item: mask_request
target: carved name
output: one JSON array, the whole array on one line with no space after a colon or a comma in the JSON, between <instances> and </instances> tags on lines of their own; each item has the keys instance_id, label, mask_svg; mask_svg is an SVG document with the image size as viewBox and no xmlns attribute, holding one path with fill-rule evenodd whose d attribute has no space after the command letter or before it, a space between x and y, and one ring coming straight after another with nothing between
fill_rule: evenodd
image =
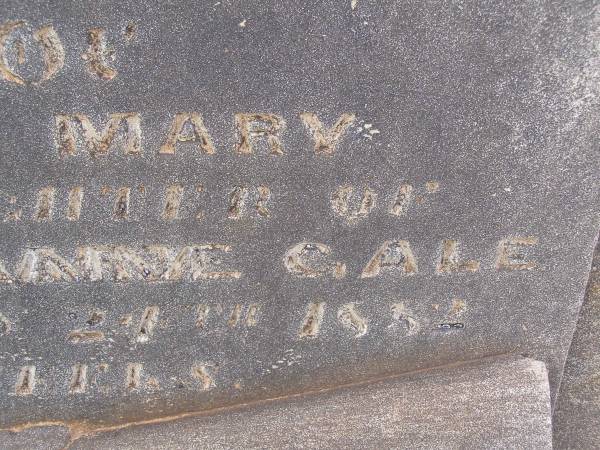
<instances>
[{"instance_id":1,"label":"carved name","mask_svg":"<svg viewBox=\"0 0 600 450\"><path fill-rule=\"evenodd\" d=\"M74 259L63 256L56 249L48 247L26 249L13 274L9 273L4 263L0 261L0 283L83 282L111 281L116 282L139 281L154 282L167 281L234 280L242 277L242 270L225 265L223 260L232 252L232 247L225 244L198 244L175 248L162 245L150 245L137 248L117 245L94 245L77 247ZM282 262L288 274L300 278L343 278L347 275L345 262L334 259L332 250L327 244L302 242L293 246L285 252ZM366 280L387 274L395 276L413 276L420 270L417 258L408 240L390 240L382 243L374 252L358 276ZM496 250L496 259L493 269L501 271L524 270L534 269L538 263L527 259L526 249L537 244L537 237L512 237L500 240ZM457 274L463 272L477 272L481 265L475 260L461 260L457 240L443 240L440 245L440 254L438 263L434 269L438 275Z\"/></svg>"}]
</instances>

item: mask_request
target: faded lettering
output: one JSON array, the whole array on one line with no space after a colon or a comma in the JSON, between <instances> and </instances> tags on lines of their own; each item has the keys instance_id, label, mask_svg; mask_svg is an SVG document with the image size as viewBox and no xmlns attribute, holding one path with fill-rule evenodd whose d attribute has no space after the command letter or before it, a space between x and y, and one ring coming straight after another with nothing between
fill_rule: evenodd
<instances>
[{"instance_id":1,"label":"faded lettering","mask_svg":"<svg viewBox=\"0 0 600 450\"><path fill-rule=\"evenodd\" d=\"M206 154L210 155L215 153L214 145L207 129L200 114L192 112L186 113L179 113L175 115L165 142L160 149L160 154L174 154L177 142L194 142L198 144L199 150Z\"/></svg>"},{"instance_id":2,"label":"faded lettering","mask_svg":"<svg viewBox=\"0 0 600 450\"><path fill-rule=\"evenodd\" d=\"M362 271L361 278L372 278L378 276L382 270L398 272L402 275L412 275L418 272L418 268L416 259L411 249L408 241L400 240L395 241L387 241L382 244Z\"/></svg>"},{"instance_id":3,"label":"faded lettering","mask_svg":"<svg viewBox=\"0 0 600 450\"><path fill-rule=\"evenodd\" d=\"M536 245L539 240L535 237L513 237L501 240L498 246L498 251L496 263L497 270L530 270L536 268L536 262L526 260L526 256L525 252L526 248Z\"/></svg>"},{"instance_id":4,"label":"faded lettering","mask_svg":"<svg viewBox=\"0 0 600 450\"><path fill-rule=\"evenodd\" d=\"M283 155L283 150L279 135L280 131L284 129L285 125L285 121L280 117L274 114L258 113L249 114L241 113L235 115L235 119L238 133L237 153L241 155L254 154L255 145L254 141L258 138L265 138L269 152L273 155Z\"/></svg>"},{"instance_id":5,"label":"faded lettering","mask_svg":"<svg viewBox=\"0 0 600 450\"><path fill-rule=\"evenodd\" d=\"M314 150L315 154L321 154L329 156L334 154L337 145L344 133L355 121L355 116L352 114L342 114L336 122L331 128L327 129L318 118L316 114L307 112L301 114L300 117L310 132L315 142Z\"/></svg>"},{"instance_id":6,"label":"faded lettering","mask_svg":"<svg viewBox=\"0 0 600 450\"><path fill-rule=\"evenodd\" d=\"M43 53L44 68L38 81L32 81L31 84L40 84L53 78L62 68L64 64L65 56L64 49L59 37L51 25L47 25L38 29L33 34L34 41L38 43L42 49ZM9 36L18 29L27 25L22 21L10 21L0 26L0 77L7 81L20 85L28 84L28 82L14 71L9 65L7 58L7 49L6 47ZM17 49L17 62L22 65L25 61L23 44L22 40L19 39L14 42Z\"/></svg>"},{"instance_id":7,"label":"faded lettering","mask_svg":"<svg viewBox=\"0 0 600 450\"><path fill-rule=\"evenodd\" d=\"M22 367L17 377L17 381L15 387L15 393L18 395L28 395L32 394L35 387L36 381L35 374L36 376L36 367L31 365Z\"/></svg>"},{"instance_id":8,"label":"faded lettering","mask_svg":"<svg viewBox=\"0 0 600 450\"><path fill-rule=\"evenodd\" d=\"M142 151L140 117L137 113L115 113L109 115L108 121L102 131L98 132L88 117L82 114L66 115L57 115L55 119L56 125L56 141L59 157L73 156L77 153L78 141L82 139L91 157L106 156L110 148L117 143L121 146L126 155L139 155ZM81 128L81 135L76 131Z\"/></svg>"},{"instance_id":9,"label":"faded lettering","mask_svg":"<svg viewBox=\"0 0 600 450\"><path fill-rule=\"evenodd\" d=\"M443 274L447 273L468 272L476 272L479 268L480 264L478 261L472 260L461 262L459 258L458 243L456 240L444 240L442 243L442 247L441 251L442 253L439 264L436 269L437 273Z\"/></svg>"},{"instance_id":10,"label":"faded lettering","mask_svg":"<svg viewBox=\"0 0 600 450\"><path fill-rule=\"evenodd\" d=\"M343 306L339 308L337 315L339 321L343 327L349 330L353 333L355 338L359 338L367 333L367 323L365 319L360 315L356 309L354 303L343 305Z\"/></svg>"},{"instance_id":11,"label":"faded lettering","mask_svg":"<svg viewBox=\"0 0 600 450\"><path fill-rule=\"evenodd\" d=\"M335 278L343 278L345 275L346 267L344 263L331 261L329 257L331 250L327 245L319 243L299 243L290 248L285 254L283 262L288 272L299 277L306 278L312 278L328 276Z\"/></svg>"},{"instance_id":12,"label":"faded lettering","mask_svg":"<svg viewBox=\"0 0 600 450\"><path fill-rule=\"evenodd\" d=\"M88 42L89 46L85 53L81 57L87 61L87 65L89 72L103 80L111 80L117 75L117 71L108 65L108 59L111 58L112 54L106 47L105 35L105 30L101 28L93 28L88 31Z\"/></svg>"},{"instance_id":13,"label":"faded lettering","mask_svg":"<svg viewBox=\"0 0 600 450\"><path fill-rule=\"evenodd\" d=\"M301 338L312 338L316 337L319 333L324 314L325 304L324 302L317 302L315 303L310 303L308 307L306 315L300 329L299 336Z\"/></svg>"},{"instance_id":14,"label":"faded lettering","mask_svg":"<svg viewBox=\"0 0 600 450\"><path fill-rule=\"evenodd\" d=\"M354 194L355 190L353 186L340 186L331 196L331 205L334 212L345 219L349 223L353 223L368 216L372 209L375 207L377 194L367 187L360 193Z\"/></svg>"}]
</instances>

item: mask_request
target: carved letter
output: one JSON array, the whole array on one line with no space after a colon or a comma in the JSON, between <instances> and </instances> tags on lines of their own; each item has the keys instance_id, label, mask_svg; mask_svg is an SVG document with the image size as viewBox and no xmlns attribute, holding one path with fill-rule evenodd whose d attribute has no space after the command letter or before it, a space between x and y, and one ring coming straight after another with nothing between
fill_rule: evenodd
<instances>
[{"instance_id":1,"label":"carved letter","mask_svg":"<svg viewBox=\"0 0 600 450\"><path fill-rule=\"evenodd\" d=\"M353 195L355 189L351 186L342 186L332 193L331 200L331 205L334 212L345 219L349 223L354 223L359 220L368 216L371 211L375 206L377 195L367 187L361 194Z\"/></svg>"},{"instance_id":2,"label":"carved letter","mask_svg":"<svg viewBox=\"0 0 600 450\"><path fill-rule=\"evenodd\" d=\"M102 132L98 133L87 116L79 114L71 115L56 115L56 141L58 152L60 157L71 156L76 153L77 141L75 126L80 125L83 139L91 157L106 156L115 139L120 128L124 128L124 140L121 144L125 154L138 154L142 153L141 142L141 133L140 118L137 113L117 113L109 115L109 119Z\"/></svg>"},{"instance_id":3,"label":"carved letter","mask_svg":"<svg viewBox=\"0 0 600 450\"><path fill-rule=\"evenodd\" d=\"M207 244L203 245L186 246L181 249L162 276L163 280L177 281L190 278L194 281L200 279L239 279L242 273L238 271L219 271L214 269L222 262L217 258L218 252L223 252L227 253L231 251L231 247L226 245L218 244Z\"/></svg>"},{"instance_id":4,"label":"carved letter","mask_svg":"<svg viewBox=\"0 0 600 450\"><path fill-rule=\"evenodd\" d=\"M412 196L413 186L406 184L400 186L395 199L389 211L393 215L399 216L404 215L412 200Z\"/></svg>"},{"instance_id":5,"label":"carved letter","mask_svg":"<svg viewBox=\"0 0 600 450\"><path fill-rule=\"evenodd\" d=\"M64 49L60 40L53 27L49 25L41 28L32 34L34 39L42 48L44 61L44 68L39 80L31 84L40 84L54 77L63 67L65 58ZM23 78L10 69L6 56L6 45L9 35L17 29L25 25L24 21L12 21L0 26L0 77L10 82L21 85L28 84ZM18 62L23 64L24 60L24 56L21 51Z\"/></svg>"},{"instance_id":6,"label":"carved letter","mask_svg":"<svg viewBox=\"0 0 600 450\"><path fill-rule=\"evenodd\" d=\"M319 333L324 314L325 304L324 302L318 302L316 303L310 303L305 317L300 329L299 334L299 338L315 338Z\"/></svg>"},{"instance_id":7,"label":"carved letter","mask_svg":"<svg viewBox=\"0 0 600 450\"><path fill-rule=\"evenodd\" d=\"M328 256L332 251L327 245L319 243L299 243L290 248L285 254L283 261L286 268L290 273L302 278L315 278L330 275L335 278L344 278L346 268L344 263L330 261Z\"/></svg>"},{"instance_id":8,"label":"carved letter","mask_svg":"<svg viewBox=\"0 0 600 450\"><path fill-rule=\"evenodd\" d=\"M384 269L399 271L402 275L412 275L418 272L417 262L413 254L408 241L399 240L397 241L386 241L377 251L366 266L361 274L361 278L370 278L378 276L383 268Z\"/></svg>"},{"instance_id":9,"label":"carved letter","mask_svg":"<svg viewBox=\"0 0 600 450\"><path fill-rule=\"evenodd\" d=\"M87 61L88 70L93 74L104 80L112 80L117 74L116 70L108 66L106 58L109 54L106 48L106 44L104 38L105 30L101 28L93 28L88 31L88 42L89 46L86 52L82 56L83 59Z\"/></svg>"},{"instance_id":10,"label":"carved letter","mask_svg":"<svg viewBox=\"0 0 600 450\"><path fill-rule=\"evenodd\" d=\"M496 263L496 268L499 270L530 270L536 267L536 263L534 262L525 260L526 255L521 252L524 247L536 245L539 240L535 237L512 237L500 241L498 247L498 253Z\"/></svg>"},{"instance_id":11,"label":"carved letter","mask_svg":"<svg viewBox=\"0 0 600 450\"><path fill-rule=\"evenodd\" d=\"M337 317L342 326L347 329L354 333L354 338L359 338L367 333L367 322L357 312L353 303L348 303L350 304L343 305L338 311Z\"/></svg>"},{"instance_id":12,"label":"carved letter","mask_svg":"<svg viewBox=\"0 0 600 450\"><path fill-rule=\"evenodd\" d=\"M197 142L200 150L207 154L214 154L215 150L210 136L204 124L200 114L192 112L180 113L176 114L169 131L165 143L162 145L159 153L164 154L174 154L177 142ZM189 131L184 133L184 129L187 124Z\"/></svg>"},{"instance_id":13,"label":"carved letter","mask_svg":"<svg viewBox=\"0 0 600 450\"><path fill-rule=\"evenodd\" d=\"M36 381L35 375L36 373L36 366L23 366L20 371L17 377L17 381L15 387L15 393L18 395L31 395L35 387Z\"/></svg>"},{"instance_id":14,"label":"carved letter","mask_svg":"<svg viewBox=\"0 0 600 450\"><path fill-rule=\"evenodd\" d=\"M246 211L249 198L250 196L254 202L254 208L259 215L263 217L269 217L269 211L266 205L270 199L271 193L270 189L265 186L258 186L254 189L250 189L246 187L237 186L229 193L229 203L228 218L233 219L240 219Z\"/></svg>"},{"instance_id":15,"label":"carved letter","mask_svg":"<svg viewBox=\"0 0 600 450\"><path fill-rule=\"evenodd\" d=\"M355 119L354 114L342 114L336 123L329 129L325 129L325 127L314 113L302 113L300 116L305 125L311 133L315 142L314 150L316 154L322 154L330 156L335 152L336 145L346 130L351 126Z\"/></svg>"},{"instance_id":16,"label":"carved letter","mask_svg":"<svg viewBox=\"0 0 600 450\"><path fill-rule=\"evenodd\" d=\"M173 184L166 189L164 206L162 214L162 218L166 221L173 221L179 218L179 209L180 207L184 189L183 185L179 184Z\"/></svg>"},{"instance_id":17,"label":"carved letter","mask_svg":"<svg viewBox=\"0 0 600 450\"><path fill-rule=\"evenodd\" d=\"M237 154L250 154L254 153L253 140L258 137L266 137L268 147L272 155L283 155L282 146L278 134L285 126L285 121L279 116L272 114L236 114L235 119L238 132Z\"/></svg>"},{"instance_id":18,"label":"carved letter","mask_svg":"<svg viewBox=\"0 0 600 450\"><path fill-rule=\"evenodd\" d=\"M50 186L41 189L38 193L37 199L36 210L33 218L37 221L51 221L52 219L55 192L55 188Z\"/></svg>"},{"instance_id":19,"label":"carved letter","mask_svg":"<svg viewBox=\"0 0 600 450\"><path fill-rule=\"evenodd\" d=\"M466 271L469 272L474 272L478 270L480 265L479 261L471 260L460 262L458 248L458 242L455 240L444 240L442 243L442 254L439 265L436 270L438 274L462 272Z\"/></svg>"},{"instance_id":20,"label":"carved letter","mask_svg":"<svg viewBox=\"0 0 600 450\"><path fill-rule=\"evenodd\" d=\"M30 282L55 282L59 281L70 282L78 281L79 277L78 271L67 260L56 253L54 249L48 248L41 248L39 249L31 249L26 252L21 262L18 272L18 277L21 282L29 283Z\"/></svg>"}]
</instances>

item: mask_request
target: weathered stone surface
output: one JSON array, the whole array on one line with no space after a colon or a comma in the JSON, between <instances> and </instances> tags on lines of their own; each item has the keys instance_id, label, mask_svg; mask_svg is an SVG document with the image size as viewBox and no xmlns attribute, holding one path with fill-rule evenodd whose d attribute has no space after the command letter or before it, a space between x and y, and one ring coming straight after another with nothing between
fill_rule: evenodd
<instances>
[{"instance_id":1,"label":"weathered stone surface","mask_svg":"<svg viewBox=\"0 0 600 450\"><path fill-rule=\"evenodd\" d=\"M4 450L60 450L65 448L69 444L70 438L69 427L57 425L51 426L38 426L17 431L8 431L0 430L0 447Z\"/></svg>"},{"instance_id":2,"label":"weathered stone surface","mask_svg":"<svg viewBox=\"0 0 600 450\"><path fill-rule=\"evenodd\" d=\"M598 205L598 11L594 3L338 1L300 2L263 1L135 2L131 1L31 2L0 0L0 263L0 424L4 427L45 420L84 421L97 426L225 406L503 353L525 354L546 363L555 394L584 290L599 222Z\"/></svg>"},{"instance_id":3,"label":"weathered stone surface","mask_svg":"<svg viewBox=\"0 0 600 450\"><path fill-rule=\"evenodd\" d=\"M507 448L552 449L550 401L547 373L543 363L529 359L503 358L493 362L479 362L466 366L438 369L373 383L231 409L202 417L193 417L157 424L131 427L82 438L74 442L73 449L216 448L440 448L502 449Z\"/></svg>"},{"instance_id":4,"label":"weathered stone surface","mask_svg":"<svg viewBox=\"0 0 600 450\"><path fill-rule=\"evenodd\" d=\"M600 246L598 246L595 253L590 277L584 301L581 309L580 316L568 356L553 419L555 447L561 449L588 449L600 447Z\"/></svg>"}]
</instances>

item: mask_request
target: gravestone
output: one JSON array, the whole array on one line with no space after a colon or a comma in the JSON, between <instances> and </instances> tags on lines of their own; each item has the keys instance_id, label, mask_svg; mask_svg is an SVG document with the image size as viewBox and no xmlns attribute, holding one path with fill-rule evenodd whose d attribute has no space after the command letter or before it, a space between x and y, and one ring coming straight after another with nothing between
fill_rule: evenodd
<instances>
[{"instance_id":1,"label":"gravestone","mask_svg":"<svg viewBox=\"0 0 600 450\"><path fill-rule=\"evenodd\" d=\"M589 282L584 301L565 367L565 371L553 418L555 448L562 449L593 448L597 446L600 441L600 333L598 326L600 319L600 246L596 246Z\"/></svg>"},{"instance_id":2,"label":"gravestone","mask_svg":"<svg viewBox=\"0 0 600 450\"><path fill-rule=\"evenodd\" d=\"M445 448L521 448L552 449L552 439L549 387L545 367L538 361L521 358L501 358L501 359L439 369L390 378L367 384L350 386L328 391L293 397L165 422L116 429L81 437L73 442L72 449L215 448L408 448L431 449L443 444Z\"/></svg>"},{"instance_id":3,"label":"gravestone","mask_svg":"<svg viewBox=\"0 0 600 450\"><path fill-rule=\"evenodd\" d=\"M524 354L546 363L554 399L584 291L598 226L598 18L586 4L483 3L475 1L417 4L389 1L256 2L252 1L170 2L22 2L2 0L0 18L0 196L0 425L9 430L36 423L82 423L94 428L235 405L507 353Z\"/></svg>"}]
</instances>

